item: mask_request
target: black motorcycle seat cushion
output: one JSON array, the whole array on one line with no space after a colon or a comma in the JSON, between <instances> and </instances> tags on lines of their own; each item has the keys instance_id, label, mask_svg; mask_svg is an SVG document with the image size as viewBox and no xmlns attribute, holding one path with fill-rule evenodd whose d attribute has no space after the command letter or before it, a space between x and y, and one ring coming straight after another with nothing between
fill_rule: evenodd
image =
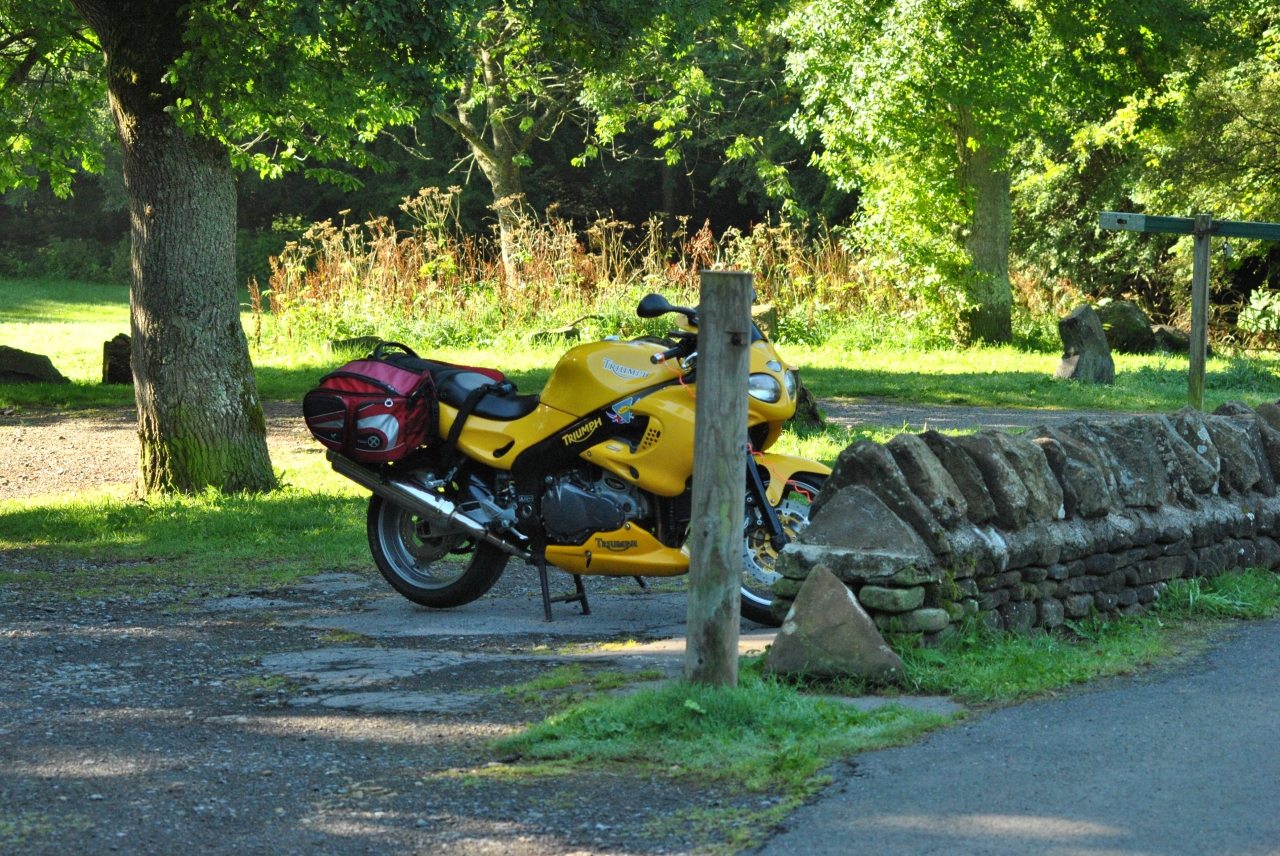
<instances>
[{"instance_id":1,"label":"black motorcycle seat cushion","mask_svg":"<svg viewBox=\"0 0 1280 856\"><path fill-rule=\"evenodd\" d=\"M483 385L494 382L488 376L475 372L458 369L445 369L432 372L440 402L459 409L471 391ZM529 415L539 404L539 395L498 395L490 393L481 398L472 411L473 416L499 421L510 421Z\"/></svg>"}]
</instances>

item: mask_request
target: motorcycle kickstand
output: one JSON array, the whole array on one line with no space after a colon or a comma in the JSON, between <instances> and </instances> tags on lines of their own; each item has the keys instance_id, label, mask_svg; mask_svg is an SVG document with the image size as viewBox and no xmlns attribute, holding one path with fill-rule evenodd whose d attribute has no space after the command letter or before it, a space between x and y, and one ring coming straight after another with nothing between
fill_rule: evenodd
<instances>
[{"instance_id":1,"label":"motorcycle kickstand","mask_svg":"<svg viewBox=\"0 0 1280 856\"><path fill-rule=\"evenodd\" d=\"M544 620L551 623L553 619L551 608L552 603L565 603L580 602L583 616L591 614L586 591L581 575L574 573L575 589L575 594L554 597L550 596L550 592L545 555L538 559L537 565L544 610Z\"/></svg>"}]
</instances>

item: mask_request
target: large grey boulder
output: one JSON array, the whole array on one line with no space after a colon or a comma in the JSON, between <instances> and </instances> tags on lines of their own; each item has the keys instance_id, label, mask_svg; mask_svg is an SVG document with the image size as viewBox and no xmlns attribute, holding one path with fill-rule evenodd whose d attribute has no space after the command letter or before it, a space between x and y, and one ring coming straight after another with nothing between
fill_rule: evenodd
<instances>
[{"instance_id":1,"label":"large grey boulder","mask_svg":"<svg viewBox=\"0 0 1280 856\"><path fill-rule=\"evenodd\" d=\"M1114 384L1114 362L1100 319L1092 307L1083 304L1058 321L1059 332L1063 343L1063 355L1054 377L1096 384Z\"/></svg>"},{"instance_id":2,"label":"large grey boulder","mask_svg":"<svg viewBox=\"0 0 1280 856\"><path fill-rule=\"evenodd\" d=\"M934 454L951 477L965 499L968 519L973 525L980 526L996 517L996 507L986 487L982 474L968 454L950 437L934 430L921 433L920 437Z\"/></svg>"},{"instance_id":3,"label":"large grey boulder","mask_svg":"<svg viewBox=\"0 0 1280 856\"><path fill-rule=\"evenodd\" d=\"M996 511L995 522L1001 529L1014 530L1024 528L1028 519L1027 508L1029 499L1028 490L1006 458L1002 447L990 434L981 432L977 434L956 437L955 441L969 456L982 474L983 481L995 505Z\"/></svg>"},{"instance_id":4,"label":"large grey boulder","mask_svg":"<svg viewBox=\"0 0 1280 856\"><path fill-rule=\"evenodd\" d=\"M1084 443L1068 432L1042 425L1028 430L1025 435L1033 441L1042 442L1047 459L1050 453L1049 443L1058 444L1067 458L1062 474L1065 501L1068 483L1075 496L1075 514L1085 518L1099 517L1120 508L1114 472L1098 447ZM1083 423L1079 423L1078 428L1100 445L1101 441Z\"/></svg>"},{"instance_id":5,"label":"large grey boulder","mask_svg":"<svg viewBox=\"0 0 1280 856\"><path fill-rule=\"evenodd\" d=\"M1150 319L1142 309L1132 302L1103 299L1097 303L1096 309L1111 350L1122 353L1150 353L1156 349L1156 340Z\"/></svg>"},{"instance_id":6,"label":"large grey boulder","mask_svg":"<svg viewBox=\"0 0 1280 856\"><path fill-rule=\"evenodd\" d=\"M966 519L967 503L962 492L952 477L926 443L917 435L902 433L890 440L886 446L901 470L910 488L922 501L944 527L952 529Z\"/></svg>"},{"instance_id":7,"label":"large grey boulder","mask_svg":"<svg viewBox=\"0 0 1280 856\"><path fill-rule=\"evenodd\" d=\"M1192 406L1188 405L1169 415L1169 420L1178 434L1208 465L1215 474L1215 481L1211 493L1218 494L1221 477L1221 457L1203 420L1203 414Z\"/></svg>"},{"instance_id":8,"label":"large grey boulder","mask_svg":"<svg viewBox=\"0 0 1280 856\"><path fill-rule=\"evenodd\" d=\"M70 382L53 365L49 357L6 346L0 345L0 383L24 384L39 383L65 384Z\"/></svg>"},{"instance_id":9,"label":"large grey boulder","mask_svg":"<svg viewBox=\"0 0 1280 856\"><path fill-rule=\"evenodd\" d=\"M1063 493L1042 450L1028 438L990 429L984 429L981 433L987 434L995 440L1027 490L1028 496L1027 514L1030 521L1061 519L1065 517Z\"/></svg>"},{"instance_id":10,"label":"large grey boulder","mask_svg":"<svg viewBox=\"0 0 1280 856\"><path fill-rule=\"evenodd\" d=\"M870 617L858 602L854 594L825 567L820 565L810 573L786 616L765 660L764 669L765 674L827 678L850 678L881 683L901 682L906 672L901 659L886 643Z\"/></svg>"},{"instance_id":11,"label":"large grey boulder","mask_svg":"<svg viewBox=\"0 0 1280 856\"><path fill-rule=\"evenodd\" d=\"M1251 490L1262 477L1258 459L1254 453L1253 443L1247 432L1238 426L1229 418L1204 414L1201 419L1220 458L1220 486L1241 493Z\"/></svg>"},{"instance_id":12,"label":"large grey boulder","mask_svg":"<svg viewBox=\"0 0 1280 856\"><path fill-rule=\"evenodd\" d=\"M842 489L850 485L861 485L877 495L894 514L913 528L921 537L933 553L941 555L951 552L945 531L921 499L912 492L902 472L891 454L884 446L868 440L862 440L850 445L840 455L832 472L814 501L811 514L820 513L823 505Z\"/></svg>"}]
</instances>

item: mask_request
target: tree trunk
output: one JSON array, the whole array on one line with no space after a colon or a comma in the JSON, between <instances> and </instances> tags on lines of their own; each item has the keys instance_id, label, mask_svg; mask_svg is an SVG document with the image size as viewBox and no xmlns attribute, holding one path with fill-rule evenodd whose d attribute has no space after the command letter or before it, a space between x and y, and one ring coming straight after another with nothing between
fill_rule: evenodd
<instances>
[{"instance_id":1,"label":"tree trunk","mask_svg":"<svg viewBox=\"0 0 1280 856\"><path fill-rule=\"evenodd\" d=\"M523 213L524 199L520 167L513 162L517 153L504 151L506 146L495 146L496 159L471 147L477 162L491 185L494 201L494 208L498 218L500 244L505 278L509 285L519 285L519 258L517 238Z\"/></svg>"},{"instance_id":2,"label":"tree trunk","mask_svg":"<svg viewBox=\"0 0 1280 856\"><path fill-rule=\"evenodd\" d=\"M161 79L181 51L185 17L170 3L72 0L101 40L107 63L109 100L123 155L123 169L131 218L132 260L131 310L132 360L138 411L141 452L139 492L195 492L211 486L228 491L273 489L277 486L266 447L265 424L239 311L235 287L236 191L229 155L221 143L184 134L166 111L176 95Z\"/></svg>"},{"instance_id":3,"label":"tree trunk","mask_svg":"<svg viewBox=\"0 0 1280 856\"><path fill-rule=\"evenodd\" d=\"M971 276L967 291L972 305L968 319L970 340L1004 344L1011 340L1012 293L1008 267L1012 226L1011 177L1008 169L1003 163L1005 152L989 145L982 144L981 136L968 114L962 111L957 131L960 183L969 199L970 216L964 246L971 260Z\"/></svg>"}]
</instances>

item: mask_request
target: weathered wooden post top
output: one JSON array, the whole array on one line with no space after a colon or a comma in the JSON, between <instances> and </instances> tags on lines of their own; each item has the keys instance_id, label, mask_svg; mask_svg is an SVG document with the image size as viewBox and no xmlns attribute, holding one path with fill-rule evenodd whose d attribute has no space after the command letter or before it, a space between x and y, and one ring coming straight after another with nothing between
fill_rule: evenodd
<instances>
[{"instance_id":1,"label":"weathered wooden post top","mask_svg":"<svg viewBox=\"0 0 1280 856\"><path fill-rule=\"evenodd\" d=\"M1101 229L1170 234L1189 234L1194 236L1193 259L1191 339L1188 390L1188 401L1198 409L1204 410L1205 365L1207 353L1208 298L1210 250L1212 237L1280 241L1280 223L1214 220L1211 214L1201 213L1192 218L1175 217L1116 212L1102 212L1098 218Z\"/></svg>"}]
</instances>

